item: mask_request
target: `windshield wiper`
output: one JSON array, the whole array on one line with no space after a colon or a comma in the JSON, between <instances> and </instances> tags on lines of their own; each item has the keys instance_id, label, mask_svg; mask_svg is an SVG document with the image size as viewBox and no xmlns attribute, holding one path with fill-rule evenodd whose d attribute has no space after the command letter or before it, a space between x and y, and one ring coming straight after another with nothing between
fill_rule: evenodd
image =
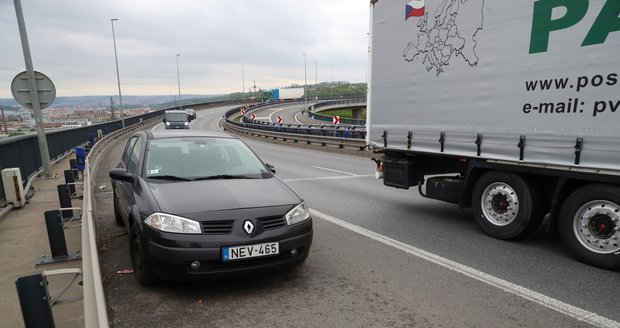
<instances>
[{"instance_id":1,"label":"windshield wiper","mask_svg":"<svg viewBox=\"0 0 620 328\"><path fill-rule=\"evenodd\" d=\"M204 180L208 180L227 179L258 179L260 178L250 176L242 175L234 175L220 174L222 175L217 175L202 177L194 178L193 181Z\"/></svg>"},{"instance_id":2,"label":"windshield wiper","mask_svg":"<svg viewBox=\"0 0 620 328\"><path fill-rule=\"evenodd\" d=\"M153 179L158 179L174 181L192 181L192 179L181 177L176 176L172 175L156 175L154 176L148 176L148 178Z\"/></svg>"}]
</instances>

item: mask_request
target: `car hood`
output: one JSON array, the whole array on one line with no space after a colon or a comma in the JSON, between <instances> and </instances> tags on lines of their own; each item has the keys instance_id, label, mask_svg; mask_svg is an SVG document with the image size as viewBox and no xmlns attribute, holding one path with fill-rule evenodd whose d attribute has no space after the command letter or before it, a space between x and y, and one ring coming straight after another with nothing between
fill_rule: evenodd
<instances>
[{"instance_id":1,"label":"car hood","mask_svg":"<svg viewBox=\"0 0 620 328\"><path fill-rule=\"evenodd\" d=\"M237 209L289 205L293 205L301 202L300 198L285 184L275 177L267 179L235 179L180 182L160 181L147 183L161 211L172 214L193 213Z\"/></svg>"}]
</instances>

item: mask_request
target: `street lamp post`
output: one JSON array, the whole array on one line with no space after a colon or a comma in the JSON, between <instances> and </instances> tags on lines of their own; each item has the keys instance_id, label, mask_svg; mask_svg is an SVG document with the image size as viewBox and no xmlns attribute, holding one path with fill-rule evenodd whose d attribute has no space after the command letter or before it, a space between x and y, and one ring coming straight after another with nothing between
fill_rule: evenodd
<instances>
[{"instance_id":1,"label":"street lamp post","mask_svg":"<svg viewBox=\"0 0 620 328\"><path fill-rule=\"evenodd\" d=\"M179 110L183 109L182 108L181 97L180 76L179 65L179 60L180 54L176 54L177 73L178 86L179 100Z\"/></svg>"},{"instance_id":2,"label":"street lamp post","mask_svg":"<svg viewBox=\"0 0 620 328\"><path fill-rule=\"evenodd\" d=\"M315 65L315 101L318 101L318 65L317 61L314 61Z\"/></svg>"},{"instance_id":3,"label":"street lamp post","mask_svg":"<svg viewBox=\"0 0 620 328\"><path fill-rule=\"evenodd\" d=\"M333 68L330 64L330 98L333 98Z\"/></svg>"},{"instance_id":4,"label":"street lamp post","mask_svg":"<svg viewBox=\"0 0 620 328\"><path fill-rule=\"evenodd\" d=\"M307 102L306 86L307 82L307 73L306 56L308 56L304 53L301 54L304 56L304 101Z\"/></svg>"},{"instance_id":5,"label":"street lamp post","mask_svg":"<svg viewBox=\"0 0 620 328\"><path fill-rule=\"evenodd\" d=\"M122 124L122 128L125 128L125 123L123 109L123 105L121 89L120 78L118 63L117 55L117 51L115 38L114 21L118 21L118 18L111 18L112 31L113 35L114 50L116 67L117 79L119 96L120 112Z\"/></svg>"},{"instance_id":6,"label":"street lamp post","mask_svg":"<svg viewBox=\"0 0 620 328\"><path fill-rule=\"evenodd\" d=\"M244 68L244 64L242 64L242 94L243 102L245 102L245 85Z\"/></svg>"}]
</instances>

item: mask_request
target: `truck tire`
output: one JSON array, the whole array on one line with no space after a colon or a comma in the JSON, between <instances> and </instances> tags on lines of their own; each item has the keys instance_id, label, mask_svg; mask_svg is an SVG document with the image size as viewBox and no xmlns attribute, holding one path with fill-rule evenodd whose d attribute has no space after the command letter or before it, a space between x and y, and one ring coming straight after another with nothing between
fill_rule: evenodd
<instances>
[{"instance_id":1,"label":"truck tire","mask_svg":"<svg viewBox=\"0 0 620 328\"><path fill-rule=\"evenodd\" d=\"M620 270L620 187L603 184L593 184L579 188L570 195L563 204L559 219L559 230L560 236L565 246L573 256L582 262L605 269Z\"/></svg>"},{"instance_id":2,"label":"truck tire","mask_svg":"<svg viewBox=\"0 0 620 328\"><path fill-rule=\"evenodd\" d=\"M518 175L510 172L491 171L482 175L475 184L472 195L472 205L475 218L480 227L489 235L495 238L507 240L521 236L531 232L539 226L544 216L544 198L539 188L529 181Z\"/></svg>"}]
</instances>

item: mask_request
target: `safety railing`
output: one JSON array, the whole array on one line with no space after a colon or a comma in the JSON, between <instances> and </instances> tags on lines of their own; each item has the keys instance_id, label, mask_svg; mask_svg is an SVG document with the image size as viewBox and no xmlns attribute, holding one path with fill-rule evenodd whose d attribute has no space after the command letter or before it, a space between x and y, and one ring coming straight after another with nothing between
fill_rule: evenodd
<instances>
[{"instance_id":1,"label":"safety railing","mask_svg":"<svg viewBox=\"0 0 620 328\"><path fill-rule=\"evenodd\" d=\"M275 139L289 140L293 142L305 142L306 144L335 145L341 148L348 147L353 147L362 150L366 149L365 139L366 132L364 127L356 126L316 125L288 124L282 124L253 120L247 117L254 111L271 106L270 104L262 104L246 108L243 106L237 107L227 111L224 116L224 128L232 132ZM239 115L242 109L245 109L245 115L242 120L238 122L232 118Z\"/></svg>"}]
</instances>

